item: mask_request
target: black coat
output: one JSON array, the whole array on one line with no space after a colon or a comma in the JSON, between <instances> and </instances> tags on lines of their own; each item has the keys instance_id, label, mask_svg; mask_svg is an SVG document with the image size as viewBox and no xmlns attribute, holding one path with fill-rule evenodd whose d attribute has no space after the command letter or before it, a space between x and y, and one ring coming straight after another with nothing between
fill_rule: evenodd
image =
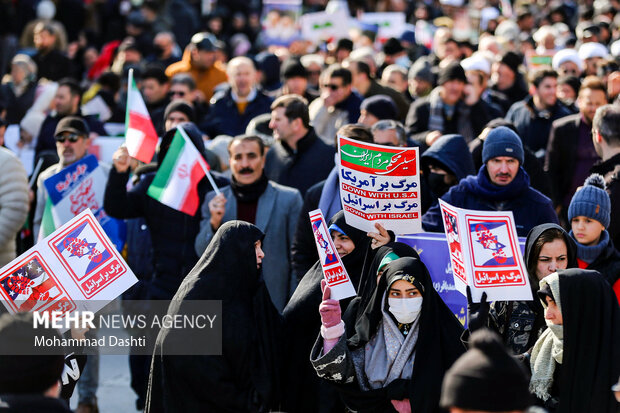
<instances>
[{"instance_id":1,"label":"black coat","mask_svg":"<svg viewBox=\"0 0 620 413\"><path fill-rule=\"evenodd\" d=\"M153 246L155 273L149 287L149 299L169 299L173 296L184 277L195 264L198 258L194 249L194 242L199 230L201 217L199 207L195 216L191 216L167 206L147 195L147 191L155 176L155 172L146 173L138 184L128 192L126 188L129 173L118 173L115 168L111 168L104 198L104 209L110 216L121 219L144 217L150 232ZM195 127L185 127L186 132L200 151L204 154L204 148L200 134ZM204 177L198 184L198 193L200 201L212 187ZM168 131L162 140L160 147L166 150L177 128ZM160 151L160 163L164 156ZM220 179L218 185L226 185Z\"/></svg>"},{"instance_id":2,"label":"black coat","mask_svg":"<svg viewBox=\"0 0 620 413\"><path fill-rule=\"evenodd\" d=\"M291 261L293 272L299 281L319 258L308 213L318 208L320 199L325 182L325 179L315 184L307 190L297 223L296 231L291 248Z\"/></svg>"},{"instance_id":3,"label":"black coat","mask_svg":"<svg viewBox=\"0 0 620 413\"><path fill-rule=\"evenodd\" d=\"M430 96L425 97L417 100L412 103L407 114L405 125L406 127L407 135L419 144L421 153L423 153L428 147L425 140L426 136L429 132L429 122L431 107ZM480 99L470 110L472 131L474 136L479 135L489 121L502 116L497 110ZM459 134L458 125L459 121L458 110L458 106L451 120L447 120L444 115L444 125L442 134ZM462 105L464 102L460 102L456 105Z\"/></svg>"},{"instance_id":4,"label":"black coat","mask_svg":"<svg viewBox=\"0 0 620 413\"><path fill-rule=\"evenodd\" d=\"M272 102L272 98L259 91L256 92L256 97L248 103L246 108L243 114L239 113L236 103L232 97L230 88L223 92L219 92L212 97L210 110L204 121L199 126L209 137L214 138L219 135L224 135L235 136L245 133L246 127L252 119L261 114L270 113L270 106Z\"/></svg>"},{"instance_id":5,"label":"black coat","mask_svg":"<svg viewBox=\"0 0 620 413\"><path fill-rule=\"evenodd\" d=\"M72 413L65 401L61 399L48 397L41 395L26 394L24 395L0 395L0 413Z\"/></svg>"},{"instance_id":6,"label":"black coat","mask_svg":"<svg viewBox=\"0 0 620 413\"><path fill-rule=\"evenodd\" d=\"M591 148L578 148L579 138L580 126L583 121L580 114L574 114L554 121L551 128L545 161L545 170L548 174L552 189L551 197L555 206L562 205L566 196L571 194L571 185L573 178L574 170L577 160L578 151L594 150L592 142L590 144ZM588 177L584 176L582 181Z\"/></svg>"},{"instance_id":7,"label":"black coat","mask_svg":"<svg viewBox=\"0 0 620 413\"><path fill-rule=\"evenodd\" d=\"M209 339L199 331L163 327L157 339L151 369L151 374L145 412L263 412L277 407L278 380L279 334L280 316L273 305L256 264L255 243L263 238L264 234L255 226L246 222L233 220L221 226L197 264L185 278L168 310L170 316L193 314L189 307L192 300L221 300L222 306L222 355L173 355L179 343Z\"/></svg>"},{"instance_id":8,"label":"black coat","mask_svg":"<svg viewBox=\"0 0 620 413\"><path fill-rule=\"evenodd\" d=\"M610 197L612 207L611 211L618 211L620 207L620 154L618 154L604 161L597 162L591 169L590 173L599 173L604 177L606 185L606 189ZM610 224L607 230L614 244L618 248L620 248L620 214L612 212Z\"/></svg>"},{"instance_id":9,"label":"black coat","mask_svg":"<svg viewBox=\"0 0 620 413\"><path fill-rule=\"evenodd\" d=\"M541 164L532 151L526 146L524 146L524 162L522 166L530 178L530 183L532 187L548 197L550 197L552 192L550 181ZM477 138L468 143L468 145L474 161L475 169L479 170L482 165L482 151L484 142L481 138Z\"/></svg>"},{"instance_id":10,"label":"black coat","mask_svg":"<svg viewBox=\"0 0 620 413\"><path fill-rule=\"evenodd\" d=\"M52 81L58 81L64 77L68 76L71 72L71 62L68 57L58 50L53 50L46 54L43 54L39 52L32 57L37 66L38 70L37 75L37 79L45 78Z\"/></svg>"},{"instance_id":11,"label":"black coat","mask_svg":"<svg viewBox=\"0 0 620 413\"><path fill-rule=\"evenodd\" d=\"M305 136L297 142L297 150L293 151L284 141L277 141L267 153L265 164L265 175L271 180L280 184L298 189L303 197L312 185L327 178L334 165L334 148L328 145L318 138L313 128L310 128Z\"/></svg>"}]
</instances>

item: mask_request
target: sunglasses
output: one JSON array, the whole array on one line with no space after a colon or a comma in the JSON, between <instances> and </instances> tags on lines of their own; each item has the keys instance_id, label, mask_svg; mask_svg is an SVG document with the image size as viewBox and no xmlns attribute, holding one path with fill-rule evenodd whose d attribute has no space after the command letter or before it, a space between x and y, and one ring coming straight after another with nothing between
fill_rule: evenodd
<instances>
[{"instance_id":1,"label":"sunglasses","mask_svg":"<svg viewBox=\"0 0 620 413\"><path fill-rule=\"evenodd\" d=\"M171 96L177 95L181 97L184 97L186 93L185 91L170 91L169 94Z\"/></svg>"},{"instance_id":2,"label":"sunglasses","mask_svg":"<svg viewBox=\"0 0 620 413\"><path fill-rule=\"evenodd\" d=\"M325 84L324 87L327 88L332 89L330 90L334 91L338 90L341 86L333 84Z\"/></svg>"},{"instance_id":3,"label":"sunglasses","mask_svg":"<svg viewBox=\"0 0 620 413\"><path fill-rule=\"evenodd\" d=\"M67 140L71 143L74 143L78 141L82 136L77 134L70 134L66 135L61 135L55 136L55 138L56 142L63 143Z\"/></svg>"}]
</instances>

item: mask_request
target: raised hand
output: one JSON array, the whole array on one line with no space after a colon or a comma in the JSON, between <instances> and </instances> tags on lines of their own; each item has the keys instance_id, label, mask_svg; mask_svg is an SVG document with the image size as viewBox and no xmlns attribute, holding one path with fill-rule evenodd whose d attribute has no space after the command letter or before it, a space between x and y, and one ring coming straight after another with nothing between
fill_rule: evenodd
<instances>
[{"instance_id":1,"label":"raised hand","mask_svg":"<svg viewBox=\"0 0 620 413\"><path fill-rule=\"evenodd\" d=\"M468 319L468 328L471 333L481 328L487 327L489 314L489 310L490 306L487 300L487 295L485 291L482 294L480 303L473 303L470 286L466 287Z\"/></svg>"},{"instance_id":2,"label":"raised hand","mask_svg":"<svg viewBox=\"0 0 620 413\"><path fill-rule=\"evenodd\" d=\"M331 294L331 290L327 284L325 280L321 280L322 301L319 307L319 311L321 318L322 325L326 328L332 327L338 325L341 321L341 310L340 305L338 300L332 299L330 298Z\"/></svg>"}]
</instances>

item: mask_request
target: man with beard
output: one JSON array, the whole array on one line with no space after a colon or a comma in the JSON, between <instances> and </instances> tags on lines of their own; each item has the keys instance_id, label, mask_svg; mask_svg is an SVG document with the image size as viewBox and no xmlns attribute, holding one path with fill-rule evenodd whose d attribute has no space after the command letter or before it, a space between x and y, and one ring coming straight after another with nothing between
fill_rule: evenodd
<instances>
[{"instance_id":1,"label":"man with beard","mask_svg":"<svg viewBox=\"0 0 620 413\"><path fill-rule=\"evenodd\" d=\"M232 181L230 185L222 188L218 196L213 190L207 194L202 207L202 219L200 225L200 230L195 242L196 253L200 256L208 246L215 233L223 223L234 220L242 220L256 225L265 235L263 242L264 249L269 252L263 261L264 279L274 305L281 312L298 284L291 269L290 251L302 202L301 195L296 189L284 186L268 180L264 173L265 157L265 148L261 137L250 135L235 136L228 146L232 176Z\"/></svg>"},{"instance_id":2,"label":"man with beard","mask_svg":"<svg viewBox=\"0 0 620 413\"><path fill-rule=\"evenodd\" d=\"M34 229L33 233L35 241L37 239L48 195L44 183L45 180L59 172L63 169L85 157L88 153L87 149L90 143L89 136L89 128L85 121L81 118L76 116L68 116L61 119L56 128L54 135L59 162L42 171L38 178L38 184L35 213L33 223ZM106 174L108 173L110 168L104 164L99 164L103 167Z\"/></svg>"},{"instance_id":3,"label":"man with beard","mask_svg":"<svg viewBox=\"0 0 620 413\"><path fill-rule=\"evenodd\" d=\"M530 186L529 177L522 167L524 159L524 150L519 136L509 128L502 126L492 130L488 135L484 143L482 156L484 165L480 169L477 175L471 175L461 180L458 185L452 187L441 199L453 206L468 209L484 211L513 211L518 236L526 236L530 229L537 225L545 223L558 223L558 219L552 207L551 200ZM423 216L423 227L426 231L443 232L443 222L439 205L435 204Z\"/></svg>"}]
</instances>

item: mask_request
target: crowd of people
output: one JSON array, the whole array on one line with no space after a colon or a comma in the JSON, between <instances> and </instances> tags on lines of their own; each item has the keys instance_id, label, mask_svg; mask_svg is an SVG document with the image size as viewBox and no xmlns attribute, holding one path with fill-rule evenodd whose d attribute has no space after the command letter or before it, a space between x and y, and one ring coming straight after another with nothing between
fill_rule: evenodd
<instances>
[{"instance_id":1,"label":"crowd of people","mask_svg":"<svg viewBox=\"0 0 620 413\"><path fill-rule=\"evenodd\" d=\"M172 344L192 338L166 328L156 337L152 356L130 354L131 386L136 395L136 408L148 412L206 411L249 412L526 412L617 412L620 342L620 2L583 0L558 2L504 1L300 0L301 11L349 16L347 36L310 40L297 35L286 44L272 42L261 21L263 11L275 16L268 0L151 0L129 1L32 0L0 2L0 265L4 265L48 234L42 226L50 198L43 181L87 156L94 141L104 140L126 121L129 73L137 84L160 142L151 163L139 162L122 145L110 159L99 159L107 178L103 200L104 213L127 223L124 257L140 281L123 294L122 300L176 300L169 314L184 314L184 300L222 300L222 355L177 357L166 353ZM346 223L340 199L338 136L378 145L419 148L421 222L425 232L445 231L438 199L457 207L483 211L512 211L518 235L527 238L524 259L533 296L532 301L473 301L468 291L468 323L465 329L432 286L433 281L420 255L378 224L368 234ZM97 412L98 355L80 360L77 384L61 373L69 358L0 355L0 411L66 411L74 385L79 395L77 413ZM180 127L210 167L212 179L203 178L196 189L199 206L194 216L172 208L147 194ZM337 302L325 284L308 212L320 208L339 256L358 294ZM386 37L378 25L364 23L363 13L392 12L405 18L399 34ZM0 317L0 341L27 337L28 318Z\"/></svg>"}]
</instances>

